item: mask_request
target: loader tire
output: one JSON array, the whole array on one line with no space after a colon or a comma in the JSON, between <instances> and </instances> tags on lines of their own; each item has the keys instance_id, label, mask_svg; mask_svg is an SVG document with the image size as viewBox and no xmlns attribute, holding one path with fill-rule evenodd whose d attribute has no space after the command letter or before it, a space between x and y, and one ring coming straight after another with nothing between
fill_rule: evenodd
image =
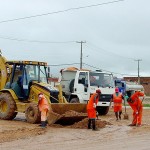
<instances>
[{"instance_id":1,"label":"loader tire","mask_svg":"<svg viewBox=\"0 0 150 150\"><path fill-rule=\"evenodd\" d=\"M106 115L107 114L109 110L109 106L105 107L100 107L98 105L96 109L100 116L101 115Z\"/></svg>"},{"instance_id":2,"label":"loader tire","mask_svg":"<svg viewBox=\"0 0 150 150\"><path fill-rule=\"evenodd\" d=\"M72 98L70 101L70 103L80 103L78 98Z\"/></svg>"},{"instance_id":3,"label":"loader tire","mask_svg":"<svg viewBox=\"0 0 150 150\"><path fill-rule=\"evenodd\" d=\"M2 93L0 96L0 119L9 120L11 120L15 118L17 114L16 109L16 104L13 98L10 93Z\"/></svg>"},{"instance_id":4,"label":"loader tire","mask_svg":"<svg viewBox=\"0 0 150 150\"><path fill-rule=\"evenodd\" d=\"M37 104L32 103L28 105L25 111L25 115L27 122L32 123L32 124L39 123L41 119L39 109L38 111L38 107Z\"/></svg>"}]
</instances>

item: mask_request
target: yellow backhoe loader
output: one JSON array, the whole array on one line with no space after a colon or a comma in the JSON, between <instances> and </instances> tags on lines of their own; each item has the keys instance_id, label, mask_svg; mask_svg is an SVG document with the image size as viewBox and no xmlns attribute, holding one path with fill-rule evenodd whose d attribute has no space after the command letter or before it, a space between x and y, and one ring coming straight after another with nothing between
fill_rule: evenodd
<instances>
[{"instance_id":1,"label":"yellow backhoe loader","mask_svg":"<svg viewBox=\"0 0 150 150\"><path fill-rule=\"evenodd\" d=\"M68 103L62 95L61 88L59 88L60 90L54 87L49 84L48 83L47 63L45 62L31 61L8 61L4 58L0 52L0 119L9 120L11 120L15 118L18 112L26 113L25 114L25 115L27 122L32 123L38 123L40 120L40 113L39 113L37 104L38 102L38 95L41 91L43 93L49 102L51 110L49 116L49 120L50 124L55 123L55 122L60 120L73 121L80 120L86 117L86 105L84 104L72 104ZM70 115L72 116L65 115L66 112L71 110L76 112L83 113L83 115Z\"/></svg>"}]
</instances>

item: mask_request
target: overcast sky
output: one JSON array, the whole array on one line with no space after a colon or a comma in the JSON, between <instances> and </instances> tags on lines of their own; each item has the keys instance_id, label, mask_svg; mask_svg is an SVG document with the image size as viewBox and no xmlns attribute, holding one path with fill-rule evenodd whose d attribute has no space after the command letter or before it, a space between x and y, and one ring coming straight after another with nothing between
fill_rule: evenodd
<instances>
[{"instance_id":1,"label":"overcast sky","mask_svg":"<svg viewBox=\"0 0 150 150\"><path fill-rule=\"evenodd\" d=\"M140 76L150 76L150 7L150 0L126 0L118 2L110 3L114 0L0 0L0 49L2 50L2 54L9 60L29 60L46 61L51 67L51 74L56 77L60 69L71 65L62 65L67 64L79 63L79 64L70 66L80 67L80 51L81 52L80 44L75 41L86 41L83 45L83 68L88 68L94 70L97 68L109 71L120 77L132 75L138 75L138 63L136 60L140 59L139 63L140 65ZM54 65L61 65L59 66L52 66ZM38 17L31 17L36 16ZM23 18L25 19L18 19Z\"/></svg>"}]
</instances>

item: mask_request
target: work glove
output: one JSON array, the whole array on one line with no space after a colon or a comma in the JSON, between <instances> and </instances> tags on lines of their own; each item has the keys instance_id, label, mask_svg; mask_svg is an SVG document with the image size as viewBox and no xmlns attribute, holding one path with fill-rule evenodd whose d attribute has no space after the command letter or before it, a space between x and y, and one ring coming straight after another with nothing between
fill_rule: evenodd
<instances>
[{"instance_id":1,"label":"work glove","mask_svg":"<svg viewBox=\"0 0 150 150\"><path fill-rule=\"evenodd\" d=\"M138 112L135 113L138 114Z\"/></svg>"},{"instance_id":2,"label":"work glove","mask_svg":"<svg viewBox=\"0 0 150 150\"><path fill-rule=\"evenodd\" d=\"M96 103L93 103L93 107L96 108Z\"/></svg>"},{"instance_id":3,"label":"work glove","mask_svg":"<svg viewBox=\"0 0 150 150\"><path fill-rule=\"evenodd\" d=\"M126 94L125 96L125 100L127 100L129 98Z\"/></svg>"}]
</instances>

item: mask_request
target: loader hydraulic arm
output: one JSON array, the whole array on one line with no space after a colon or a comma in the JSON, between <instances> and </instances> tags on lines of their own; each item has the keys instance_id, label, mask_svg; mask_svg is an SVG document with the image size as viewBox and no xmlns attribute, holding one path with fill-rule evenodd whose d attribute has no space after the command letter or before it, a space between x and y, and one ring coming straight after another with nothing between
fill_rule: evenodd
<instances>
[{"instance_id":1,"label":"loader hydraulic arm","mask_svg":"<svg viewBox=\"0 0 150 150\"><path fill-rule=\"evenodd\" d=\"M5 57L3 57L0 53L0 90L3 89L6 84L8 77L8 71L7 73L8 69L7 71L8 67L10 69L8 65L7 67L6 61L7 61Z\"/></svg>"}]
</instances>

